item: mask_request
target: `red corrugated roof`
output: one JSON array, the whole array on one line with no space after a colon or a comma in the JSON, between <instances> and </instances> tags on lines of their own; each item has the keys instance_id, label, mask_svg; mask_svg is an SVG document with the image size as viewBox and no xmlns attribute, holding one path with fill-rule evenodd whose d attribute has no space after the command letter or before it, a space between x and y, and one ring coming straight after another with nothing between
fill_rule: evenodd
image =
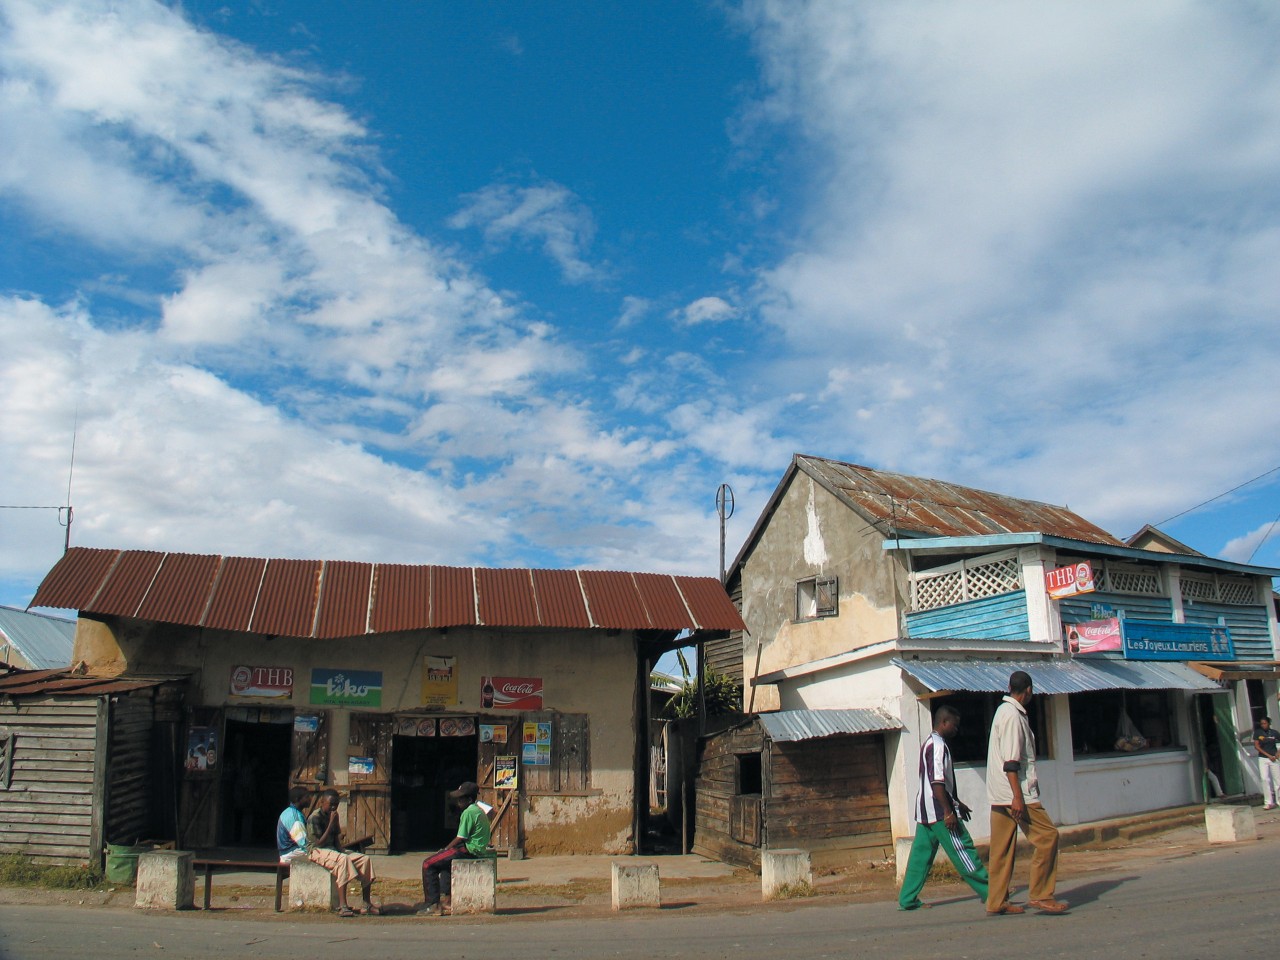
<instances>
[{"instance_id":1,"label":"red corrugated roof","mask_svg":"<svg viewBox=\"0 0 1280 960\"><path fill-rule=\"evenodd\" d=\"M75 675L65 670L15 671L0 676L0 697L60 695L83 695L87 696L125 692L158 685L164 681L152 679L127 680L111 677L107 678Z\"/></svg>"},{"instance_id":2,"label":"red corrugated roof","mask_svg":"<svg viewBox=\"0 0 1280 960\"><path fill-rule=\"evenodd\" d=\"M501 569L245 558L72 548L49 573L30 604L220 629L288 636L331 638L416 629L481 624L488 626L677 631L684 629L716 631L745 629L737 611L717 579L599 571Z\"/></svg>"}]
</instances>

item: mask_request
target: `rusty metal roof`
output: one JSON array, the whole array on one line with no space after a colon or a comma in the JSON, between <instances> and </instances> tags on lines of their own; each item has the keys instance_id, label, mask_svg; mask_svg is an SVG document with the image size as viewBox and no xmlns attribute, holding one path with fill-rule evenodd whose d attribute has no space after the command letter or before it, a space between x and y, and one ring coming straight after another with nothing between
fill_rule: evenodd
<instances>
[{"instance_id":1,"label":"rusty metal roof","mask_svg":"<svg viewBox=\"0 0 1280 960\"><path fill-rule=\"evenodd\" d=\"M735 607L716 578L605 571L502 569L251 558L74 548L63 556L42 582L31 604L210 628L300 637L333 638L416 629L472 625L518 627L679 631L721 631L746 629Z\"/></svg>"},{"instance_id":2,"label":"rusty metal roof","mask_svg":"<svg viewBox=\"0 0 1280 960\"><path fill-rule=\"evenodd\" d=\"M962 537L1016 533L1039 533L1093 543L1122 546L1123 542L1065 507L988 492L948 482L881 471L863 466L810 456L795 455L794 464L890 536Z\"/></svg>"},{"instance_id":3,"label":"rusty metal roof","mask_svg":"<svg viewBox=\"0 0 1280 960\"><path fill-rule=\"evenodd\" d=\"M7 673L0 673L0 697L39 696L94 696L103 694L120 693L159 685L165 681L156 679L123 679L112 677L107 678L78 675L66 670L51 670L29 671L15 670Z\"/></svg>"}]
</instances>

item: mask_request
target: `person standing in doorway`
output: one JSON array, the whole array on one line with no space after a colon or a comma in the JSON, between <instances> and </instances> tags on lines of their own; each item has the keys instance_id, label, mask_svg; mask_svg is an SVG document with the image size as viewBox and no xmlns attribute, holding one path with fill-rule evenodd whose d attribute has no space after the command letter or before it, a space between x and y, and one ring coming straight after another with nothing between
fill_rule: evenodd
<instances>
[{"instance_id":1,"label":"person standing in doorway","mask_svg":"<svg viewBox=\"0 0 1280 960\"><path fill-rule=\"evenodd\" d=\"M964 823L970 816L970 809L958 797L950 749L947 742L958 733L961 718L958 710L944 703L934 712L932 733L922 746L919 762L919 792L914 813L917 827L899 896L899 909L914 910L926 905L919 899L940 845L957 871L984 902L988 897L988 876Z\"/></svg>"},{"instance_id":2,"label":"person standing in doorway","mask_svg":"<svg viewBox=\"0 0 1280 960\"><path fill-rule=\"evenodd\" d=\"M990 733L986 773L988 798L991 805L989 870L988 915L1019 914L1025 912L1022 907L1009 902L1009 889L1016 862L1016 843L1019 830L1027 837L1034 849L1031 865L1029 905L1045 913L1063 914L1070 905L1055 898L1059 832L1039 801L1039 788L1035 762L1036 747L1027 712L1034 695L1032 679L1024 670L1010 674L1009 691L995 712Z\"/></svg>"},{"instance_id":3,"label":"person standing in doorway","mask_svg":"<svg viewBox=\"0 0 1280 960\"><path fill-rule=\"evenodd\" d=\"M1264 810L1274 810L1280 800L1280 755L1277 751L1279 738L1276 731L1271 728L1270 717L1264 716L1258 722L1253 734L1258 756L1258 767L1264 800Z\"/></svg>"}]
</instances>

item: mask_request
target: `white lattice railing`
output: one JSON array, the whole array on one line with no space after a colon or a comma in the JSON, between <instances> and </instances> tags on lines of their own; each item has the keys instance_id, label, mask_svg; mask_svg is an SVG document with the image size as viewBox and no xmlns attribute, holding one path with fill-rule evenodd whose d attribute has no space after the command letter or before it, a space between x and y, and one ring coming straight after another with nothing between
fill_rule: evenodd
<instances>
[{"instance_id":1,"label":"white lattice railing","mask_svg":"<svg viewBox=\"0 0 1280 960\"><path fill-rule=\"evenodd\" d=\"M1001 554L967 560L912 575L912 610L917 612L1016 591L1022 589L1021 565L1015 552Z\"/></svg>"},{"instance_id":2,"label":"white lattice railing","mask_svg":"<svg viewBox=\"0 0 1280 960\"><path fill-rule=\"evenodd\" d=\"M1158 571L1152 567L1107 562L1102 566L1103 572L1102 589L1106 592L1136 594L1154 596L1163 596L1165 591Z\"/></svg>"},{"instance_id":3,"label":"white lattice railing","mask_svg":"<svg viewBox=\"0 0 1280 960\"><path fill-rule=\"evenodd\" d=\"M1196 575L1188 575L1184 573L1181 578L1181 590L1184 601L1195 601L1242 605L1252 605L1258 602L1253 582L1248 578L1217 575L1206 576Z\"/></svg>"}]
</instances>

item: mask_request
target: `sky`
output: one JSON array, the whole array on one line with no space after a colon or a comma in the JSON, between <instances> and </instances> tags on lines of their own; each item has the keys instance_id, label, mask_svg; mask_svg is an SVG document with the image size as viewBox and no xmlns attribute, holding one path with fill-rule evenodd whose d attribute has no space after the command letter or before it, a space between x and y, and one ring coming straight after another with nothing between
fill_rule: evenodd
<instances>
[{"instance_id":1,"label":"sky","mask_svg":"<svg viewBox=\"0 0 1280 960\"><path fill-rule=\"evenodd\" d=\"M1280 568L1280 269L1280 8L1269 2L863 2L804 0L574 2L255 0L0 0L0 603L24 607L64 547L65 504L74 504L71 545L215 554L460 565L575 567L718 575L717 486L731 485L730 563L796 451L1065 505L1122 538L1149 522L1206 554Z\"/></svg>"}]
</instances>

